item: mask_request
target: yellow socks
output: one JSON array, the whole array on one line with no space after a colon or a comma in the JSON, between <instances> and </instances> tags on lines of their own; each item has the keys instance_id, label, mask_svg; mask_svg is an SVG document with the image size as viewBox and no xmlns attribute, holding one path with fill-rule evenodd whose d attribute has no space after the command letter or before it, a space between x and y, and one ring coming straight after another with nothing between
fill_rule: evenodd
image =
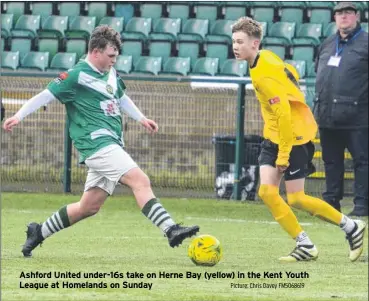
<instances>
[{"instance_id":1,"label":"yellow socks","mask_svg":"<svg viewBox=\"0 0 369 301\"><path fill-rule=\"evenodd\" d=\"M305 194L303 191L290 194L287 194L288 203L295 208L304 210L311 214L336 225L340 225L343 215L338 211L328 204L322 200Z\"/></svg>"},{"instance_id":2,"label":"yellow socks","mask_svg":"<svg viewBox=\"0 0 369 301\"><path fill-rule=\"evenodd\" d=\"M259 189L259 195L260 197L269 209L275 219L288 234L294 239L303 231L301 227L298 222L296 217L291 209L279 194L279 188L275 186L270 185L262 184Z\"/></svg>"}]
</instances>

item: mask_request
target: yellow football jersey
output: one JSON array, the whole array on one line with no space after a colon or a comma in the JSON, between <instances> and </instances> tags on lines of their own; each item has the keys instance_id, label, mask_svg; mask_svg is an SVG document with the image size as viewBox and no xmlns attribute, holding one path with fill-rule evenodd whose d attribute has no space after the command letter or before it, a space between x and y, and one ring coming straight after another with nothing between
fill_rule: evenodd
<instances>
[{"instance_id":1,"label":"yellow football jersey","mask_svg":"<svg viewBox=\"0 0 369 301\"><path fill-rule=\"evenodd\" d=\"M284 62L276 55L270 51L261 49L254 65L250 69L250 74L257 97L261 105L261 111L264 122L264 137L279 145L279 152L276 165L288 165L289 156L292 146L304 144L315 138L317 131L317 125L313 115L310 109L306 104L304 95L298 84L299 77L297 72L293 66Z\"/></svg>"}]
</instances>

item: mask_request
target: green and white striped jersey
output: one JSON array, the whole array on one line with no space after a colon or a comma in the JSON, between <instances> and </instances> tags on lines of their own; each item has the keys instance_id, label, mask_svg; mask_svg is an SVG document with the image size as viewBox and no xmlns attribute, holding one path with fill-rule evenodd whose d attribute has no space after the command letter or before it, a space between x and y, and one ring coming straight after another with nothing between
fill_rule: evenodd
<instances>
[{"instance_id":1,"label":"green and white striped jersey","mask_svg":"<svg viewBox=\"0 0 369 301\"><path fill-rule=\"evenodd\" d=\"M120 102L125 92L125 85L113 67L110 71L103 74L99 72L84 60L80 60L78 64L66 72L60 74L59 77L50 82L47 88L61 103L65 104L68 117L70 122L69 131L70 136L80 156L79 163L83 163L86 159L105 146L112 144L116 144L123 145L122 138L122 117L120 109Z\"/></svg>"}]
</instances>

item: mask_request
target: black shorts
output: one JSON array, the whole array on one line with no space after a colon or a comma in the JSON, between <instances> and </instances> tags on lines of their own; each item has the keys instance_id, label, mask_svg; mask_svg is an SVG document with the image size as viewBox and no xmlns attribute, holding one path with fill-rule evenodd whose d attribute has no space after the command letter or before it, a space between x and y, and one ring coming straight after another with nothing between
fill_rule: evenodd
<instances>
[{"instance_id":1,"label":"black shorts","mask_svg":"<svg viewBox=\"0 0 369 301\"><path fill-rule=\"evenodd\" d=\"M290 164L284 173L285 179L286 181L300 179L305 178L316 171L315 167L312 162L315 150L314 144L311 141L303 145L293 146L290 154L289 163ZM258 159L259 162L259 166L268 165L276 167L275 163L277 159L278 153L278 145L267 139L261 143L261 151L260 155Z\"/></svg>"}]
</instances>

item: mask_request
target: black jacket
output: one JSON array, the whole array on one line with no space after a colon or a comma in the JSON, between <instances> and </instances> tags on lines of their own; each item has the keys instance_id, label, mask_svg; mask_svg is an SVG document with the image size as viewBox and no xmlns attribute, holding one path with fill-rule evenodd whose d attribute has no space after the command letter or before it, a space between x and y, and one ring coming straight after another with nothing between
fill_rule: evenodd
<instances>
[{"instance_id":1,"label":"black jacket","mask_svg":"<svg viewBox=\"0 0 369 301\"><path fill-rule=\"evenodd\" d=\"M368 127L368 83L369 79L368 72L368 33L364 32L358 23L357 28L343 41L338 33L327 38L322 44L319 49L316 61L316 97L313 110L315 117L320 128L345 129ZM337 37L340 42L339 46L345 45L340 55L341 59L340 63L338 67L328 66L328 62L331 56L335 56L336 52L336 45Z\"/></svg>"},{"instance_id":2,"label":"black jacket","mask_svg":"<svg viewBox=\"0 0 369 301\"><path fill-rule=\"evenodd\" d=\"M1 104L1 121L4 119L5 115L5 109L2 103Z\"/></svg>"}]
</instances>

